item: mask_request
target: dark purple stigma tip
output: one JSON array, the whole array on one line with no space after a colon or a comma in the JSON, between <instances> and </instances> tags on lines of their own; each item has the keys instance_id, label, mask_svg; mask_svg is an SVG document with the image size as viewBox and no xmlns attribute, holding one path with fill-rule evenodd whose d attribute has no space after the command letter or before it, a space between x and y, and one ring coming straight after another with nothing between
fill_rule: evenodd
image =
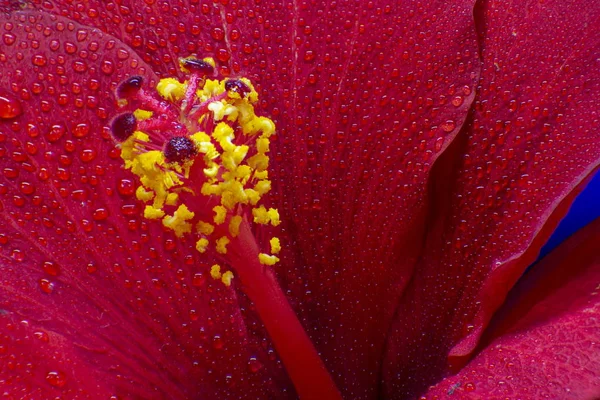
<instances>
[{"instance_id":1,"label":"dark purple stigma tip","mask_svg":"<svg viewBox=\"0 0 600 400\"><path fill-rule=\"evenodd\" d=\"M192 58L181 59L181 65L185 68L192 72L199 73L203 75L212 75L214 72L214 67L209 63L203 60Z\"/></svg>"},{"instance_id":2,"label":"dark purple stigma tip","mask_svg":"<svg viewBox=\"0 0 600 400\"><path fill-rule=\"evenodd\" d=\"M197 149L195 143L189 138L185 136L176 136L178 137L173 137L167 142L163 151L165 158L167 162L177 162L181 163L186 161L194 157L197 153Z\"/></svg>"},{"instance_id":3,"label":"dark purple stigma tip","mask_svg":"<svg viewBox=\"0 0 600 400\"><path fill-rule=\"evenodd\" d=\"M140 90L142 86L144 81L143 77L136 75L137 76L132 76L121 82L117 88L116 94L119 99L125 99L129 98L133 96Z\"/></svg>"},{"instance_id":4,"label":"dark purple stigma tip","mask_svg":"<svg viewBox=\"0 0 600 400\"><path fill-rule=\"evenodd\" d=\"M239 80L235 79L237 80L227 80L225 83L225 89L229 92L236 92L242 97L251 92L251 90L243 81Z\"/></svg>"},{"instance_id":5,"label":"dark purple stigma tip","mask_svg":"<svg viewBox=\"0 0 600 400\"><path fill-rule=\"evenodd\" d=\"M115 140L119 142L123 142L129 138L133 134L136 129L137 125L137 121L135 117L132 113L126 113L118 115L112 122L111 129L112 135Z\"/></svg>"}]
</instances>

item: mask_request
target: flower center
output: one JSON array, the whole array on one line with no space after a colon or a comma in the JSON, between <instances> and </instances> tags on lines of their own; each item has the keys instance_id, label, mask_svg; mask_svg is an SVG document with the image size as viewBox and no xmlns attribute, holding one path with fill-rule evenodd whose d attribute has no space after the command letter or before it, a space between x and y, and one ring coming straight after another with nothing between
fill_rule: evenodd
<instances>
[{"instance_id":1,"label":"flower center","mask_svg":"<svg viewBox=\"0 0 600 400\"><path fill-rule=\"evenodd\" d=\"M115 117L111 124L112 135L119 144L126 168L139 177L140 183L136 191L136 197L145 203L144 218L161 220L165 227L173 231L177 236L194 235L198 252L216 251L226 262L228 252L237 250L230 247L241 241L233 241L240 233L240 225L251 217L253 224L278 226L280 222L278 210L261 205L262 197L272 189L268 174L270 137L276 132L273 120L255 114L254 105L258 100L258 95L249 79L210 79L216 74L212 58L200 59L189 57L180 60L180 68L187 76L183 83L174 78L162 78L154 89L145 88L143 77L133 76L121 83L116 92L120 105L130 110ZM258 261L265 265L273 265L280 260L276 255L281 249L279 239L273 236L268 253L258 253ZM221 272L221 265L215 264L211 269L211 276L229 286L234 275L231 271Z\"/></svg>"}]
</instances>

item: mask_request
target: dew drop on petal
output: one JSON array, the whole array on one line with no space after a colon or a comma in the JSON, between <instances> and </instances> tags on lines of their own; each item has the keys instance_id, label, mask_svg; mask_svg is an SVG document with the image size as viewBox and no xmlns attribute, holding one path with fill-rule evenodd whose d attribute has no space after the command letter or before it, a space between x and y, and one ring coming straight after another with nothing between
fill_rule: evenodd
<instances>
[{"instance_id":1,"label":"dew drop on petal","mask_svg":"<svg viewBox=\"0 0 600 400\"><path fill-rule=\"evenodd\" d=\"M192 285L196 287L200 287L204 285L205 281L206 280L204 275L203 274L198 272L199 273L195 273L192 279Z\"/></svg>"},{"instance_id":2,"label":"dew drop on petal","mask_svg":"<svg viewBox=\"0 0 600 400\"><path fill-rule=\"evenodd\" d=\"M249 361L248 362L248 369L251 373L255 373L259 371L263 366L261 362L256 359L256 357L250 357Z\"/></svg>"},{"instance_id":3,"label":"dew drop on petal","mask_svg":"<svg viewBox=\"0 0 600 400\"><path fill-rule=\"evenodd\" d=\"M60 388L64 387L67 382L65 374L59 371L50 371L46 376L46 381L51 385L55 387Z\"/></svg>"},{"instance_id":4,"label":"dew drop on petal","mask_svg":"<svg viewBox=\"0 0 600 400\"><path fill-rule=\"evenodd\" d=\"M134 193L136 189L135 185L133 181L129 179L120 179L117 184L117 192L123 196L132 196Z\"/></svg>"},{"instance_id":5,"label":"dew drop on petal","mask_svg":"<svg viewBox=\"0 0 600 400\"><path fill-rule=\"evenodd\" d=\"M220 335L216 335L213 337L213 341L212 344L214 349L219 350L223 348L224 344L224 342Z\"/></svg>"},{"instance_id":6,"label":"dew drop on petal","mask_svg":"<svg viewBox=\"0 0 600 400\"><path fill-rule=\"evenodd\" d=\"M60 267L55 263L51 261L47 261L43 263L42 267L43 271L49 275L53 276L57 276L58 275L60 271Z\"/></svg>"},{"instance_id":7,"label":"dew drop on petal","mask_svg":"<svg viewBox=\"0 0 600 400\"><path fill-rule=\"evenodd\" d=\"M16 117L22 114L23 110L21 104L18 99L13 96L9 94L0 94L0 119L11 119Z\"/></svg>"},{"instance_id":8,"label":"dew drop on petal","mask_svg":"<svg viewBox=\"0 0 600 400\"><path fill-rule=\"evenodd\" d=\"M49 335L45 332L41 331L37 331L33 334L35 338L45 343L49 342Z\"/></svg>"},{"instance_id":9,"label":"dew drop on petal","mask_svg":"<svg viewBox=\"0 0 600 400\"><path fill-rule=\"evenodd\" d=\"M52 293L55 287L54 283L47 279L43 278L44 279L40 279L39 284L40 288L43 292L48 294Z\"/></svg>"},{"instance_id":10,"label":"dew drop on petal","mask_svg":"<svg viewBox=\"0 0 600 400\"><path fill-rule=\"evenodd\" d=\"M444 132L450 132L454 130L456 126L455 122L452 120L448 120L441 124L441 127Z\"/></svg>"},{"instance_id":11,"label":"dew drop on petal","mask_svg":"<svg viewBox=\"0 0 600 400\"><path fill-rule=\"evenodd\" d=\"M102 221L107 219L109 214L107 209L103 208L99 208L95 210L92 215L94 220L98 221Z\"/></svg>"}]
</instances>

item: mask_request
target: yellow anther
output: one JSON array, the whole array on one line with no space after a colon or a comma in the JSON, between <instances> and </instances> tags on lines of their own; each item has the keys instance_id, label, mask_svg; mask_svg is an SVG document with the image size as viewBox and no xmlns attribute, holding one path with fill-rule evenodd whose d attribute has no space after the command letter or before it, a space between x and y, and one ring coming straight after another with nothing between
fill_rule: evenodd
<instances>
[{"instance_id":1,"label":"yellow anther","mask_svg":"<svg viewBox=\"0 0 600 400\"><path fill-rule=\"evenodd\" d=\"M227 210L222 206L218 205L218 206L213 207L213 211L215 212L214 221L215 224L219 225L224 223Z\"/></svg>"},{"instance_id":2,"label":"yellow anther","mask_svg":"<svg viewBox=\"0 0 600 400\"><path fill-rule=\"evenodd\" d=\"M214 68L216 68L216 64L213 58L211 57L206 57L202 59L209 64Z\"/></svg>"},{"instance_id":3,"label":"yellow anther","mask_svg":"<svg viewBox=\"0 0 600 400\"><path fill-rule=\"evenodd\" d=\"M196 226L197 232L206 235L211 235L214 231L215 227L211 224L206 222L200 221L199 221Z\"/></svg>"},{"instance_id":4,"label":"yellow anther","mask_svg":"<svg viewBox=\"0 0 600 400\"><path fill-rule=\"evenodd\" d=\"M141 131L135 131L131 137L130 137L124 142L120 144L121 148L121 157L126 163L126 167L130 169L131 162L138 155L137 142L149 142L149 136Z\"/></svg>"},{"instance_id":5,"label":"yellow anther","mask_svg":"<svg viewBox=\"0 0 600 400\"><path fill-rule=\"evenodd\" d=\"M260 253L259 255L259 259L260 263L266 265L271 266L275 264L281 260L277 257L272 255L269 255L264 253Z\"/></svg>"},{"instance_id":6,"label":"yellow anther","mask_svg":"<svg viewBox=\"0 0 600 400\"><path fill-rule=\"evenodd\" d=\"M207 101L209 98L214 97L225 92L224 81L214 80L208 79L205 83L203 89L198 91L198 96L201 101Z\"/></svg>"},{"instance_id":7,"label":"yellow anther","mask_svg":"<svg viewBox=\"0 0 600 400\"><path fill-rule=\"evenodd\" d=\"M268 213L264 206L259 206L261 207L255 208L251 211L254 217L254 222L258 224L268 224L270 220L269 214Z\"/></svg>"},{"instance_id":8,"label":"yellow anther","mask_svg":"<svg viewBox=\"0 0 600 400\"><path fill-rule=\"evenodd\" d=\"M134 114L134 116L138 121L142 121L151 118L153 114L153 112L151 111L140 109L136 109L133 114Z\"/></svg>"},{"instance_id":9,"label":"yellow anther","mask_svg":"<svg viewBox=\"0 0 600 400\"><path fill-rule=\"evenodd\" d=\"M177 101L183 98L185 94L186 89L186 85L173 78L162 78L158 83L156 89L160 96L166 100L173 101Z\"/></svg>"},{"instance_id":10,"label":"yellow anther","mask_svg":"<svg viewBox=\"0 0 600 400\"><path fill-rule=\"evenodd\" d=\"M256 147L258 152L263 154L269 152L269 150L270 140L266 138L258 138L256 142Z\"/></svg>"},{"instance_id":11,"label":"yellow anther","mask_svg":"<svg viewBox=\"0 0 600 400\"><path fill-rule=\"evenodd\" d=\"M154 197L154 192L150 191L147 191L143 186L139 186L136 191L136 197L138 200L146 202L152 200Z\"/></svg>"},{"instance_id":12,"label":"yellow anther","mask_svg":"<svg viewBox=\"0 0 600 400\"><path fill-rule=\"evenodd\" d=\"M271 254L278 254L281 250L281 246L279 238L275 237L274 237L270 239Z\"/></svg>"},{"instance_id":13,"label":"yellow anther","mask_svg":"<svg viewBox=\"0 0 600 400\"><path fill-rule=\"evenodd\" d=\"M254 188L260 195L264 195L265 194L271 190L271 182L268 180L262 180L258 182L257 182Z\"/></svg>"},{"instance_id":14,"label":"yellow anther","mask_svg":"<svg viewBox=\"0 0 600 400\"><path fill-rule=\"evenodd\" d=\"M196 243L196 250L201 253L204 253L206 250L209 244L209 241L205 238L200 238Z\"/></svg>"},{"instance_id":15,"label":"yellow anther","mask_svg":"<svg viewBox=\"0 0 600 400\"><path fill-rule=\"evenodd\" d=\"M203 169L203 174L209 178L215 178L218 173L220 168L218 164L214 163L212 163L212 166L208 168Z\"/></svg>"},{"instance_id":16,"label":"yellow anther","mask_svg":"<svg viewBox=\"0 0 600 400\"><path fill-rule=\"evenodd\" d=\"M231 285L231 282L234 276L232 272L230 271L226 271L226 272L222 274L221 280L224 285L228 287Z\"/></svg>"},{"instance_id":17,"label":"yellow anther","mask_svg":"<svg viewBox=\"0 0 600 400\"><path fill-rule=\"evenodd\" d=\"M179 198L179 196L177 193L173 193L173 192L167 195L165 203L170 206L176 206Z\"/></svg>"},{"instance_id":18,"label":"yellow anther","mask_svg":"<svg viewBox=\"0 0 600 400\"><path fill-rule=\"evenodd\" d=\"M230 220L229 225L229 233L230 233L232 237L237 237L239 234L240 229L240 225L242 221L242 217L238 215L234 215Z\"/></svg>"},{"instance_id":19,"label":"yellow anther","mask_svg":"<svg viewBox=\"0 0 600 400\"><path fill-rule=\"evenodd\" d=\"M214 101L208 105L208 110L213 111L213 117L215 121L219 121L223 120L225 116L230 116L235 117L238 115L233 115L238 113L238 109L234 106L223 101Z\"/></svg>"},{"instance_id":20,"label":"yellow anther","mask_svg":"<svg viewBox=\"0 0 600 400\"><path fill-rule=\"evenodd\" d=\"M249 158L247 162L249 166L258 171L264 171L268 169L269 159L269 157L261 153L258 153L253 156Z\"/></svg>"},{"instance_id":21,"label":"yellow anther","mask_svg":"<svg viewBox=\"0 0 600 400\"><path fill-rule=\"evenodd\" d=\"M144 210L144 217L148 219L159 219L164 217L165 213L162 209L159 209L154 207L150 205L146 205L145 209Z\"/></svg>"},{"instance_id":22,"label":"yellow anther","mask_svg":"<svg viewBox=\"0 0 600 400\"><path fill-rule=\"evenodd\" d=\"M252 189L245 189L244 191L248 199L249 204L253 205L253 206L257 204L260 199L260 197L259 193Z\"/></svg>"},{"instance_id":23,"label":"yellow anther","mask_svg":"<svg viewBox=\"0 0 600 400\"><path fill-rule=\"evenodd\" d=\"M185 204L181 204L172 216L165 216L163 219L163 225L168 228L172 229L178 237L182 237L184 233L190 233L192 229L192 225L189 221L194 217L194 213L189 210Z\"/></svg>"},{"instance_id":24,"label":"yellow anther","mask_svg":"<svg viewBox=\"0 0 600 400\"><path fill-rule=\"evenodd\" d=\"M268 210L268 214L271 224L274 226L278 226L280 223L280 217L277 209L271 208Z\"/></svg>"},{"instance_id":25,"label":"yellow anther","mask_svg":"<svg viewBox=\"0 0 600 400\"><path fill-rule=\"evenodd\" d=\"M206 143L206 142L210 143L211 140L209 135L208 135L204 132L198 132L190 136L190 138L199 144L202 143Z\"/></svg>"},{"instance_id":26,"label":"yellow anther","mask_svg":"<svg viewBox=\"0 0 600 400\"><path fill-rule=\"evenodd\" d=\"M239 179L245 180L249 179L252 172L252 169L247 165L239 165L235 170L235 177Z\"/></svg>"},{"instance_id":27,"label":"yellow anther","mask_svg":"<svg viewBox=\"0 0 600 400\"><path fill-rule=\"evenodd\" d=\"M210 273L211 277L216 280L216 279L220 279L222 277L221 270L220 272L221 268L220 265L216 264L214 264L211 268Z\"/></svg>"},{"instance_id":28,"label":"yellow anther","mask_svg":"<svg viewBox=\"0 0 600 400\"><path fill-rule=\"evenodd\" d=\"M225 236L223 236L216 241L216 251L221 254L226 254L227 252L227 246L230 242L229 238Z\"/></svg>"},{"instance_id":29,"label":"yellow anther","mask_svg":"<svg viewBox=\"0 0 600 400\"><path fill-rule=\"evenodd\" d=\"M258 171L254 172L254 178L260 180L269 178L268 177L268 171L266 170L264 171Z\"/></svg>"}]
</instances>

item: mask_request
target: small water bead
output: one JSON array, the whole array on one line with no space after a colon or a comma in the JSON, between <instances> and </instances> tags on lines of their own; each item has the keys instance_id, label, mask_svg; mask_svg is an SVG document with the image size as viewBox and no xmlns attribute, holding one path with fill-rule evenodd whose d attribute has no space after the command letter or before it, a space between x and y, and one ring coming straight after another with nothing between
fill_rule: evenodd
<instances>
[{"instance_id":1,"label":"small water bead","mask_svg":"<svg viewBox=\"0 0 600 400\"><path fill-rule=\"evenodd\" d=\"M450 132L454 130L456 126L455 122L452 120L448 120L441 124L441 129L445 132Z\"/></svg>"},{"instance_id":2,"label":"small water bead","mask_svg":"<svg viewBox=\"0 0 600 400\"><path fill-rule=\"evenodd\" d=\"M9 94L0 94L0 119L12 119L17 117L21 115L23 111L21 104L19 100L13 96Z\"/></svg>"},{"instance_id":3,"label":"small water bead","mask_svg":"<svg viewBox=\"0 0 600 400\"><path fill-rule=\"evenodd\" d=\"M195 273L192 279L192 285L196 287L200 287L204 285L206 281L206 277L202 273L198 272L199 273Z\"/></svg>"},{"instance_id":4,"label":"small water bead","mask_svg":"<svg viewBox=\"0 0 600 400\"><path fill-rule=\"evenodd\" d=\"M66 129L63 124L53 124L50 128L46 136L47 140L51 143L52 143L56 142L62 138L66 131Z\"/></svg>"},{"instance_id":5,"label":"small water bead","mask_svg":"<svg viewBox=\"0 0 600 400\"><path fill-rule=\"evenodd\" d=\"M39 280L39 284L40 288L43 292L47 294L51 294L54 291L55 287L54 283L49 280L45 278L43 278Z\"/></svg>"},{"instance_id":6,"label":"small water bead","mask_svg":"<svg viewBox=\"0 0 600 400\"><path fill-rule=\"evenodd\" d=\"M53 276L57 276L60 272L60 268L59 265L51 261L47 261L43 263L42 267L43 271L49 275Z\"/></svg>"},{"instance_id":7,"label":"small water bead","mask_svg":"<svg viewBox=\"0 0 600 400\"><path fill-rule=\"evenodd\" d=\"M261 362L256 359L256 357L250 357L249 361L248 362L248 369L251 373L255 373L259 371L263 366Z\"/></svg>"},{"instance_id":8,"label":"small water bead","mask_svg":"<svg viewBox=\"0 0 600 400\"><path fill-rule=\"evenodd\" d=\"M120 179L117 184L117 192L123 196L131 196L135 193L136 187L136 186L132 180L128 179Z\"/></svg>"},{"instance_id":9,"label":"small water bead","mask_svg":"<svg viewBox=\"0 0 600 400\"><path fill-rule=\"evenodd\" d=\"M11 254L11 257L14 261L21 262L25 259L24 253L17 249L14 249Z\"/></svg>"},{"instance_id":10,"label":"small water bead","mask_svg":"<svg viewBox=\"0 0 600 400\"><path fill-rule=\"evenodd\" d=\"M49 341L49 335L45 332L41 331L37 331L33 334L35 338L45 343L48 343Z\"/></svg>"},{"instance_id":11,"label":"small water bead","mask_svg":"<svg viewBox=\"0 0 600 400\"><path fill-rule=\"evenodd\" d=\"M32 58L32 63L36 66L42 67L46 65L47 63L47 58L43 55L34 55Z\"/></svg>"},{"instance_id":12,"label":"small water bead","mask_svg":"<svg viewBox=\"0 0 600 400\"><path fill-rule=\"evenodd\" d=\"M46 376L46 381L52 386L59 388L61 388L65 386L67 382L66 376L63 372L57 371L50 371Z\"/></svg>"},{"instance_id":13,"label":"small water bead","mask_svg":"<svg viewBox=\"0 0 600 400\"><path fill-rule=\"evenodd\" d=\"M95 210L92 215L94 220L98 221L102 221L107 219L109 215L109 213L107 209L103 208L99 208Z\"/></svg>"}]
</instances>

